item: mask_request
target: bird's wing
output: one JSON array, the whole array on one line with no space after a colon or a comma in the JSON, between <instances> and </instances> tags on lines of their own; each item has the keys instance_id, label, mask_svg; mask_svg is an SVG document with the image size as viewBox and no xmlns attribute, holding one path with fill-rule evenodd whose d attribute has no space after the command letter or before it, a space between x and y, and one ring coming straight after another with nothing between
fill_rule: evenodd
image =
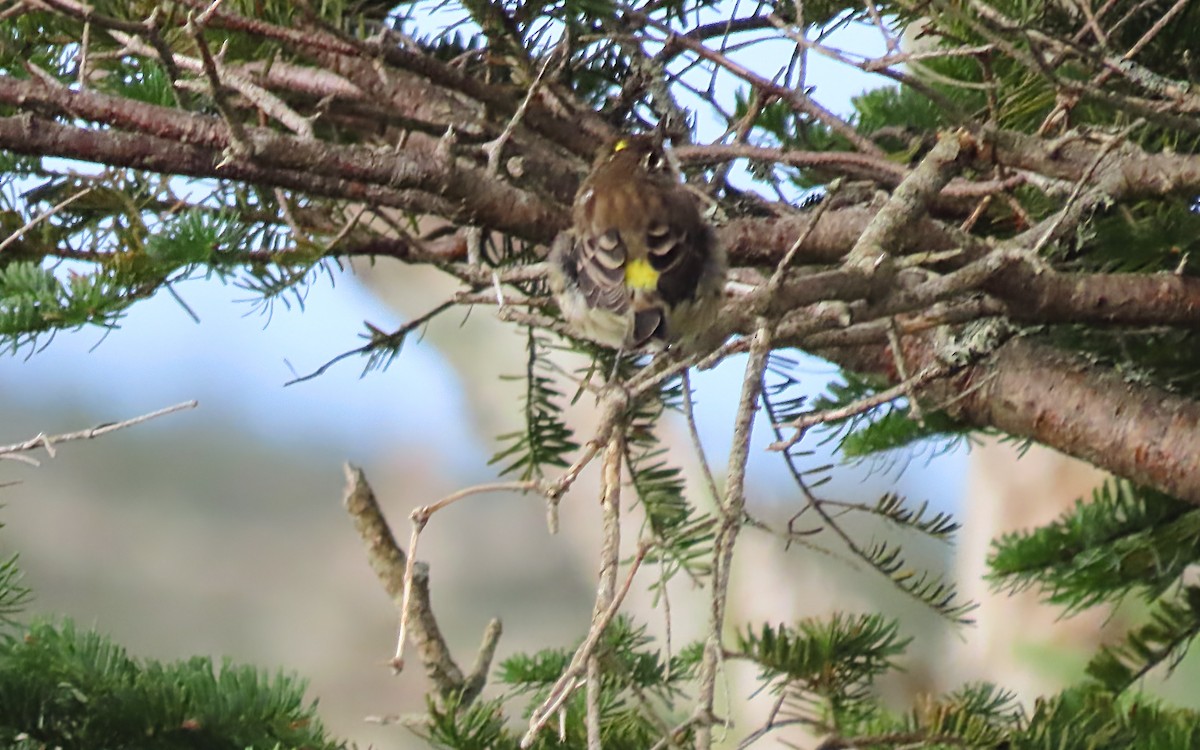
<instances>
[{"instance_id":1,"label":"bird's wing","mask_svg":"<svg viewBox=\"0 0 1200 750\"><path fill-rule=\"evenodd\" d=\"M628 250L616 229L600 234L579 236L575 246L575 266L579 286L590 306L618 313L628 310L629 300L625 285L625 263Z\"/></svg>"}]
</instances>

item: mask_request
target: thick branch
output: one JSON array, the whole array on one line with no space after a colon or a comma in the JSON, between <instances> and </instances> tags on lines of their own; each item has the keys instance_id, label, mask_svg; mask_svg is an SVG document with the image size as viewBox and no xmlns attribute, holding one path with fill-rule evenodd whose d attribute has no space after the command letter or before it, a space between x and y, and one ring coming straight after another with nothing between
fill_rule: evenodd
<instances>
[{"instance_id":1,"label":"thick branch","mask_svg":"<svg viewBox=\"0 0 1200 750\"><path fill-rule=\"evenodd\" d=\"M1200 155L1172 152L1150 153L1126 143L1109 157L1103 171L1111 176L1106 181L1107 197L1115 200L1135 197L1177 195L1192 196L1200 191ZM1045 139L1006 130L985 130L982 136L991 148L980 152L1002 165L1073 183L1085 178L1105 144L1093 138L1073 134L1059 139Z\"/></svg>"},{"instance_id":2,"label":"thick branch","mask_svg":"<svg viewBox=\"0 0 1200 750\"><path fill-rule=\"evenodd\" d=\"M1200 279L1167 273L1151 274L1103 274L1038 272L1027 265L1017 265L1002 271L983 285L984 289L1004 301L1012 318L1039 323L1101 323L1131 325L1172 325L1200 327Z\"/></svg>"},{"instance_id":3,"label":"thick branch","mask_svg":"<svg viewBox=\"0 0 1200 750\"><path fill-rule=\"evenodd\" d=\"M447 157L429 145L429 139L411 138L399 152L363 146L347 146L286 136L267 128L244 126L255 163L301 169L309 165L320 167L334 176L392 187L413 187L474 203L484 190L495 193L495 197L520 204L531 199L527 193L489 177L486 173L467 164L447 162ZM46 114L79 118L196 146L224 149L231 145L226 127L220 118L193 113L90 90L74 90L53 83L0 75L0 102ZM536 175L538 182L564 202L571 200L579 177L571 164L551 163L541 152L520 155L520 171ZM428 97L423 91L400 91L411 97Z\"/></svg>"},{"instance_id":4,"label":"thick branch","mask_svg":"<svg viewBox=\"0 0 1200 750\"><path fill-rule=\"evenodd\" d=\"M724 163L737 159L746 159L767 164L784 164L822 174L838 175L854 179L869 180L883 187L897 187L911 171L905 167L884 157L845 151L810 151L764 147L739 143L679 146L675 151L681 162L686 164L701 165ZM974 181L956 177L949 182L932 202L932 209L946 213L967 213L981 197L1011 190L1025 183L1025 177L1015 176L1002 180Z\"/></svg>"},{"instance_id":5,"label":"thick branch","mask_svg":"<svg viewBox=\"0 0 1200 750\"><path fill-rule=\"evenodd\" d=\"M961 166L961 160L974 149L974 141L965 132L941 134L938 142L916 169L910 172L864 229L846 257L846 262L850 267L870 274L893 254L898 239L911 229L916 222L927 213L930 204L950 179L954 170Z\"/></svg>"},{"instance_id":6,"label":"thick branch","mask_svg":"<svg viewBox=\"0 0 1200 750\"><path fill-rule=\"evenodd\" d=\"M810 218L806 213L778 219L745 218L733 220L718 228L717 235L734 265L774 267L802 233L806 231ZM877 211L878 207L859 205L838 209L830 209L822 215L796 255L796 263L833 263L839 261L853 246ZM962 247L962 239L975 243L969 236L953 231L933 219L924 218L916 221L891 249L893 254L921 251L940 252Z\"/></svg>"},{"instance_id":7,"label":"thick branch","mask_svg":"<svg viewBox=\"0 0 1200 750\"><path fill-rule=\"evenodd\" d=\"M978 289L994 297L1012 318L1033 323L1100 323L1118 325L1200 326L1200 278L1170 274L1114 273L1060 273L1025 262L1011 262L981 282ZM888 279L866 279L840 269L826 272L797 274L786 281L771 308L780 313L819 301L876 298L889 313L905 311L937 300L913 297L906 306L889 305L889 297L906 292ZM779 219L743 219L730 222L717 231L735 266L764 266L778 262L812 220L808 213ZM795 257L800 264L833 264L848 253L876 213L870 206L855 206L823 212ZM986 242L927 218L917 221L912 229L896 239L892 249L894 255L962 252L945 266L951 268L962 267L964 261L985 257L994 250Z\"/></svg>"},{"instance_id":8,"label":"thick branch","mask_svg":"<svg viewBox=\"0 0 1200 750\"><path fill-rule=\"evenodd\" d=\"M246 129L255 154L252 159L229 158L218 168L229 135L221 120L90 92L76 93L0 75L0 101L48 107L64 115L80 116L138 130L143 134L77 128L27 116L0 119L0 146L19 153L48 154L181 175L231 179L440 215L456 221L471 221L538 240L552 237L567 219L565 210L509 185L485 178L475 167L447 163L436 151L413 143L401 153L305 141L261 128ZM1195 325L1200 317L1200 283L1188 277L1135 274L1059 274L1022 265L1006 269L982 287L1004 302L1014 317L1033 322L1086 322ZM812 220L808 214L776 220L742 219L723 226L719 233L736 265L775 264ZM878 211L868 205L823 211L796 256L801 263L833 263L843 257L860 239ZM962 251L965 259L988 252L983 242L926 217L892 242L891 253ZM877 297L890 291L860 279L843 280L835 271L828 279L800 277L777 300L798 307L823 299ZM346 254L383 254L413 260L452 260L452 255L409 252L392 242L344 249Z\"/></svg>"},{"instance_id":9,"label":"thick branch","mask_svg":"<svg viewBox=\"0 0 1200 750\"><path fill-rule=\"evenodd\" d=\"M474 167L444 161L435 150L410 146L401 152L386 152L357 147L335 146L271 133L265 129L247 128L255 156L224 159L219 148L193 146L163 137L71 127L27 115L0 119L0 147L17 153L55 156L171 174L234 180L299 190L317 195L436 214L460 223L482 225L530 239L548 241L566 222L561 210L528 193L491 178ZM208 141L212 131L188 132L189 139ZM172 136L183 136L183 131L168 130ZM200 116L184 116L198 120L211 120Z\"/></svg>"},{"instance_id":10,"label":"thick branch","mask_svg":"<svg viewBox=\"0 0 1200 750\"><path fill-rule=\"evenodd\" d=\"M0 147L18 153L40 156L58 156L114 166L127 167L175 175L237 180L254 184L300 190L310 194L438 214L445 211L456 213L455 207L443 200L418 191L389 189L321 175L308 171L272 168L249 163L243 160L225 164L218 170L222 155L218 150L189 146L157 137L113 131L99 131L60 125L51 121L27 115L0 118Z\"/></svg>"},{"instance_id":11,"label":"thick branch","mask_svg":"<svg viewBox=\"0 0 1200 750\"><path fill-rule=\"evenodd\" d=\"M345 463L344 468L347 484L343 503L365 545L369 562L384 588L398 609L403 606L404 575L408 559L397 543L361 468ZM427 674L437 687L440 695L450 695L464 688L464 676L452 657L432 611L428 585L429 579L428 566L421 564L407 604L411 614L409 636L417 647Z\"/></svg>"},{"instance_id":12,"label":"thick branch","mask_svg":"<svg viewBox=\"0 0 1200 750\"><path fill-rule=\"evenodd\" d=\"M1131 384L1119 372L1097 366L1050 346L1019 337L1005 344L986 360L924 390L923 402L946 410L974 427L995 429L1016 436L1029 438L1129 479L1153 487L1190 502L1200 504L1200 469L1195 461L1200 440L1200 404L1144 384ZM894 358L886 345L821 351L822 355L851 369L882 374L895 381ZM905 337L903 359L915 370L939 364L931 335Z\"/></svg>"}]
</instances>

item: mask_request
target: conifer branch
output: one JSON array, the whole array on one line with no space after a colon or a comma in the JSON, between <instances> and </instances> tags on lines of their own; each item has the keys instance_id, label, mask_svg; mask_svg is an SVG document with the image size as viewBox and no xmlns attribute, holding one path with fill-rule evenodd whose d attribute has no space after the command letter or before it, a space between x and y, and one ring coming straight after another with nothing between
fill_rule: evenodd
<instances>
[{"instance_id":1,"label":"conifer branch","mask_svg":"<svg viewBox=\"0 0 1200 750\"><path fill-rule=\"evenodd\" d=\"M1200 475L1194 469L1194 445L1200 426L1200 404L1146 384L1133 391L1120 374L1044 344L1017 337L1002 346L984 360L927 387L925 398L932 404L944 404L950 415L977 427L998 429L1010 434L1034 439L1141 484L1146 484L1193 503L1200 503ZM892 364L883 348L825 351L833 359L861 372L891 373ZM937 364L938 348L930 335L907 337L905 353L912 365L921 368ZM1115 423L1111 415L1120 413L1123 418Z\"/></svg>"},{"instance_id":2,"label":"conifer branch","mask_svg":"<svg viewBox=\"0 0 1200 750\"><path fill-rule=\"evenodd\" d=\"M942 514L936 514L932 519L924 520L925 505L914 511L906 511L897 496L883 496L874 508L825 500L815 494L804 472L797 466L793 453L796 441L783 439L784 422L803 404L802 398L781 402L777 400L780 388L769 388L764 380L762 402L776 439L774 445L784 446L778 451L807 504L788 521L787 541L829 529L838 537L853 556L882 575L899 590L943 617L958 624L971 624L967 616L976 607L974 603L961 601L954 586L944 581L941 576L911 570L902 554L900 546L885 540L864 545L846 530L830 508L859 510L881 516L901 527L912 529L943 540L958 527ZM820 527L811 531L795 531L793 527L809 509L820 518ZM851 409L847 417L854 418L864 412ZM783 384L784 388L795 383L789 377ZM862 399L856 399L851 405L864 403ZM822 409L816 414L829 413Z\"/></svg>"},{"instance_id":3,"label":"conifer branch","mask_svg":"<svg viewBox=\"0 0 1200 750\"><path fill-rule=\"evenodd\" d=\"M558 718L565 746L613 750L712 746L716 681L726 659L750 659L768 672L760 684L780 691L764 724L732 742L745 746L791 726L823 734L822 746L1066 747L1096 736L1115 747L1200 746L1197 716L1122 693L1158 664L1171 666L1197 635L1198 596L1183 577L1196 563L1200 493L1193 446L1200 429L1200 284L1196 279L1199 101L1186 51L1198 47L1195 4L1187 1L1042 7L985 0L876 3L846 8L800 2L736 8L726 21L700 22L696 4L544 6L476 0L442 6L480 25L426 32L410 12L373 3L259 3L253 18L229 0L183 0L151 10L67 0L27 0L0 12L0 162L18 189L0 192L0 342L16 348L80 325L113 326L133 303L203 274L235 279L269 307L353 256L435 265L464 289L395 333L367 328L368 369L388 364L417 325L460 305L494 305L500 320L528 326L522 428L506 437L496 457L520 478L465 488L414 512L408 556L399 548L360 472L348 468L347 501L377 574L399 609L399 647L412 636L437 694L417 728L437 747L528 747ZM814 524L773 534L823 550L832 538L906 594L954 621L966 613L940 578L908 570L897 538L859 539L839 522L852 509L897 530L945 541L957 524L888 492L875 503L833 502L813 494L820 480L795 461L804 428L821 423L850 459L931 438L949 443L981 430L1036 440L1138 481L1112 483L1064 520L1002 543L992 563L1010 590L1032 585L1069 610L1134 594L1151 605L1151 620L1093 659L1088 680L1021 713L1004 691L975 685L889 713L871 692L902 644L889 620L839 616L791 625L740 624L737 650L724 644L730 569L742 527L771 528L744 512L749 432L760 402L777 430L790 422L797 435L777 441ZM733 268L716 350L620 360L585 349L623 383L601 392L598 428L578 447L561 403L564 368L547 361L566 329L545 289L544 245L570 223L573 197L596 145L617 134L655 129L670 137ZM553 529L558 499L598 462L606 528L592 623L579 648L507 659L499 679L537 708L522 740L511 728L508 693L480 701L501 629L488 626L469 675L456 666L432 616L426 570L415 558L421 531L438 510L484 491L509 490L546 497ZM690 366L706 367L748 351L727 477L715 514L702 512L680 468L664 458L659 426ZM678 569L708 587L704 640L661 658L620 609L644 561L661 563L660 592ZM49 683L69 652L137 671L106 642L44 627L0 649L47 659L30 684L64 702L94 690L86 679ZM841 381L814 405L764 374L773 350L796 345L841 367ZM863 92L838 116L809 67L811 55L899 83ZM645 514L647 536L620 580L619 512L622 466ZM856 22L879 33L882 53L834 49L828 32ZM122 739L32 732L22 723L20 741L48 746L122 744ZM0 744L17 739L7 712L18 702L6 669L0 669ZM324 746L317 738L292 734L237 738L235 746ZM248 707L260 694L291 702L291 688L256 685L229 704ZM289 731L310 721L310 711L264 712ZM176 724L133 720L139 731L180 732ZM99 164L82 175L47 156ZM696 450L703 454L686 391L683 401ZM214 674L191 671L186 684L208 688ZM166 705L157 694L136 695L142 706ZM39 703L37 732L55 723ZM715 124L716 143L691 143Z\"/></svg>"},{"instance_id":4,"label":"conifer branch","mask_svg":"<svg viewBox=\"0 0 1200 750\"><path fill-rule=\"evenodd\" d=\"M620 498L625 436L623 429L617 428L610 436L602 456L601 471L601 509L603 520L603 540L601 549L596 600L593 607L593 624L589 637L598 640L616 608L613 603L617 601L617 583L620 561ZM602 750L600 718L601 670L599 656L593 652L586 655L586 725L588 750ZM616 404L624 403L614 395L605 396ZM626 580L631 582L637 568L632 568ZM613 405L614 412L622 407ZM638 564L644 556L643 552L638 559Z\"/></svg>"}]
</instances>

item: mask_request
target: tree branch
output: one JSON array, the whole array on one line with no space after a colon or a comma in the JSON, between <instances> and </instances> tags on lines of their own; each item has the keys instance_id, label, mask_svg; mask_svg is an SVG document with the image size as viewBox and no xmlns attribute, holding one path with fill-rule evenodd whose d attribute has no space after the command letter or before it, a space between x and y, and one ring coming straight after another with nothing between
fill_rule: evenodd
<instances>
[{"instance_id":1,"label":"tree branch","mask_svg":"<svg viewBox=\"0 0 1200 750\"><path fill-rule=\"evenodd\" d=\"M198 405L198 401L192 400L161 409L129 419L114 423L105 423L89 429L49 436L41 434L24 441L0 447L0 458L15 458L35 463L37 462L17 455L43 447L50 456L55 457L55 444L72 441L93 439L102 435L146 422L156 418L180 411L194 408Z\"/></svg>"},{"instance_id":2,"label":"tree branch","mask_svg":"<svg viewBox=\"0 0 1200 750\"><path fill-rule=\"evenodd\" d=\"M1200 473L1196 467L1196 448L1200 427L1200 403L1139 383L1135 388L1118 372L1089 363L1082 358L1030 339L1014 338L983 361L926 388L921 395L926 406L943 409L976 428L993 429L1039 442L1141 484L1148 485L1190 502L1200 504ZM824 356L855 371L877 373L895 381L894 360L885 346L819 351ZM905 337L904 356L911 366L922 369L938 365L937 346L932 334Z\"/></svg>"}]
</instances>

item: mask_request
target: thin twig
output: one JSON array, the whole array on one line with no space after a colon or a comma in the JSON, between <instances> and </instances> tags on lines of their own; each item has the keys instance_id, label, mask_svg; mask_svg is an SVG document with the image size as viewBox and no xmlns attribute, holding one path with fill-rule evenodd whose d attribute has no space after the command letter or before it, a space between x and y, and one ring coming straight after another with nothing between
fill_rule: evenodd
<instances>
[{"instance_id":1,"label":"thin twig","mask_svg":"<svg viewBox=\"0 0 1200 750\"><path fill-rule=\"evenodd\" d=\"M81 90L88 88L89 84L89 56L91 33L92 26L91 22L85 22L81 37L78 55L77 81Z\"/></svg>"},{"instance_id":2,"label":"thin twig","mask_svg":"<svg viewBox=\"0 0 1200 750\"><path fill-rule=\"evenodd\" d=\"M588 658L592 655L608 625L619 610L641 565L649 551L650 545L643 544L639 547L620 588L616 590L609 607L594 621L584 642L580 645L567 668L551 689L546 699L531 715L529 728L521 740L520 747L529 748L540 732L559 710L578 686L577 679L585 669Z\"/></svg>"},{"instance_id":3,"label":"thin twig","mask_svg":"<svg viewBox=\"0 0 1200 750\"><path fill-rule=\"evenodd\" d=\"M745 480L753 424L772 341L769 322L760 318L751 342L750 355L746 365L738 411L735 420L724 494L713 550L713 568L710 599L709 625L698 675L699 691L696 713L699 718L695 738L695 750L708 750L712 744L711 726L715 720L714 705L717 678L723 649L721 643L724 630L727 599L734 545L742 525L745 502Z\"/></svg>"},{"instance_id":4,"label":"thin twig","mask_svg":"<svg viewBox=\"0 0 1200 750\"><path fill-rule=\"evenodd\" d=\"M1099 167L1107 156L1125 142L1129 134L1144 124L1143 119L1139 119L1108 140L1097 152L1094 158L1077 182L1068 198L1044 231L1027 253L1028 257L1035 257L1046 246L1069 217L1073 218L1083 206L1077 206L1077 203Z\"/></svg>"},{"instance_id":5,"label":"thin twig","mask_svg":"<svg viewBox=\"0 0 1200 750\"><path fill-rule=\"evenodd\" d=\"M599 452L599 443L594 440L586 445L582 456L573 463L556 481L545 486L543 492L547 499L547 526L550 534L557 534L559 526L558 521L558 505L563 495L572 485L582 471L595 457Z\"/></svg>"},{"instance_id":6,"label":"thin twig","mask_svg":"<svg viewBox=\"0 0 1200 750\"><path fill-rule=\"evenodd\" d=\"M949 372L949 368L944 366L935 366L927 368L916 375L892 387L838 408L806 413L801 415L785 426L796 429L795 435L785 440L778 440L767 446L770 451L786 451L802 439L808 429L816 425L841 420L863 413L904 396L911 397L911 393L926 383L943 376Z\"/></svg>"},{"instance_id":7,"label":"thin twig","mask_svg":"<svg viewBox=\"0 0 1200 750\"><path fill-rule=\"evenodd\" d=\"M819 204L802 231L780 260L763 290L759 309L764 311L778 293L784 279L786 270L791 264L799 250L811 235L820 220L832 202L832 198L838 191L841 185L840 180L836 180L828 187L826 199Z\"/></svg>"},{"instance_id":8,"label":"thin twig","mask_svg":"<svg viewBox=\"0 0 1200 750\"><path fill-rule=\"evenodd\" d=\"M618 423L628 404L623 388L613 386L604 396L601 424L584 458L588 460L598 452L600 444L605 446L602 469L602 507L604 515L604 541L601 553L600 581L589 633L577 651L571 663L551 689L546 699L531 715L529 728L521 742L521 747L528 747L551 718L562 709L566 701L578 686L578 679L586 668L590 675L596 672L591 657L595 647L627 593L638 568L649 550L649 545L641 544L621 590L615 589L620 557L620 532L619 523L621 460L624 453L624 434ZM590 718L587 729L590 743L593 737L598 738L598 715L594 722ZM586 461L580 459L573 474L568 470L572 480ZM588 686L590 691L599 686Z\"/></svg>"},{"instance_id":9,"label":"thin twig","mask_svg":"<svg viewBox=\"0 0 1200 750\"><path fill-rule=\"evenodd\" d=\"M744 750L769 733L780 726L776 720L785 702L791 693L787 690L780 690L777 698L768 714L767 719L762 726L744 738L737 746L737 750Z\"/></svg>"},{"instance_id":10,"label":"thin twig","mask_svg":"<svg viewBox=\"0 0 1200 750\"><path fill-rule=\"evenodd\" d=\"M89 440L119 430L146 422L156 418L180 411L198 407L198 401L191 400L115 423L104 423L89 429L49 436L42 433L25 441L0 447L0 458L12 458L12 454L24 453L42 446L52 459L56 453L54 446L60 443L78 440Z\"/></svg>"},{"instance_id":11,"label":"thin twig","mask_svg":"<svg viewBox=\"0 0 1200 750\"><path fill-rule=\"evenodd\" d=\"M689 373L686 369L682 374L682 385L684 413L688 427L689 436L700 464L705 483L713 499L720 497L720 491L702 443L695 417L691 383ZM662 588L665 596L665 582Z\"/></svg>"},{"instance_id":12,"label":"thin twig","mask_svg":"<svg viewBox=\"0 0 1200 750\"><path fill-rule=\"evenodd\" d=\"M156 4L147 19L143 22L144 34L156 52L166 74L177 103L180 107L187 108L189 103L187 95L181 85L182 75L173 53L159 31L158 20L162 9L161 5Z\"/></svg>"},{"instance_id":13,"label":"thin twig","mask_svg":"<svg viewBox=\"0 0 1200 750\"><path fill-rule=\"evenodd\" d=\"M488 173L495 175L499 174L500 159L505 145L511 138L517 126L521 122L543 79L551 63L560 58L564 60L569 59L569 51L564 47L567 43L567 38L564 32L564 37L547 56L527 90L523 99L499 136L482 147L488 157Z\"/></svg>"},{"instance_id":14,"label":"thin twig","mask_svg":"<svg viewBox=\"0 0 1200 750\"><path fill-rule=\"evenodd\" d=\"M213 2L203 11L195 17L196 23L200 26L204 26L212 16L219 8L223 1L224 0L213 0Z\"/></svg>"},{"instance_id":15,"label":"thin twig","mask_svg":"<svg viewBox=\"0 0 1200 750\"><path fill-rule=\"evenodd\" d=\"M464 705L470 703L482 690L501 631L500 622L494 619L487 626L471 672L465 678L453 658L433 613L428 584L428 566L422 563L409 563L415 556L405 554L398 544L384 516L374 493L361 469L350 464L344 466L347 482L343 503L366 547L368 561L398 610L407 614L405 620L409 633L405 638L413 640L425 671L441 697L459 696Z\"/></svg>"},{"instance_id":16,"label":"thin twig","mask_svg":"<svg viewBox=\"0 0 1200 750\"><path fill-rule=\"evenodd\" d=\"M532 480L527 481L519 481L484 483L465 488L452 493L431 504L418 507L411 512L411 518L421 523L422 527L427 523L433 514L458 501L474 495L491 492L512 491L510 492L527 493L539 489L539 482Z\"/></svg>"},{"instance_id":17,"label":"thin twig","mask_svg":"<svg viewBox=\"0 0 1200 750\"><path fill-rule=\"evenodd\" d=\"M903 349L900 331L895 318L890 316L885 322L888 341L898 376L902 382L909 382L909 370ZM911 417L921 426L925 425L923 412L920 406L914 389L910 387L905 393L909 405Z\"/></svg>"},{"instance_id":18,"label":"thin twig","mask_svg":"<svg viewBox=\"0 0 1200 750\"><path fill-rule=\"evenodd\" d=\"M807 505L788 521L788 537L803 536L805 532L793 532L792 527L796 520L810 508L818 515L822 523L831 530L846 546L853 556L873 569L881 570L869 551L860 546L855 540L841 525L838 520L826 507L827 501L816 496L804 478L805 473L798 468L791 452L784 449L782 453L786 467L807 501ZM950 606L956 595L952 594L945 597L937 608L940 614L960 624L968 622L964 615L974 607L971 603ZM764 399L763 403L778 445L783 442L782 425L778 422L776 411L770 399ZM888 579L904 594L928 606L929 602L888 574ZM893 396L898 398L902 391Z\"/></svg>"},{"instance_id":19,"label":"thin twig","mask_svg":"<svg viewBox=\"0 0 1200 750\"><path fill-rule=\"evenodd\" d=\"M394 655L390 663L393 670L397 674L402 671L405 665L404 654L410 620L410 604L412 597L415 574L416 553L421 530L423 525L414 518L412 522L408 551L403 574L403 584L396 643Z\"/></svg>"},{"instance_id":20,"label":"thin twig","mask_svg":"<svg viewBox=\"0 0 1200 750\"><path fill-rule=\"evenodd\" d=\"M587 740L587 750L602 750L602 745L600 724L601 714L600 706L602 693L600 660L597 654L593 653L589 657L587 662L585 686L586 692L586 699L585 716Z\"/></svg>"},{"instance_id":21,"label":"thin twig","mask_svg":"<svg viewBox=\"0 0 1200 750\"><path fill-rule=\"evenodd\" d=\"M404 569L398 631L395 652L391 664L396 673L404 668L404 654L411 617L410 601L412 601L417 549L421 533L434 513L458 501L471 496L491 492L510 491L525 493L539 489L538 482L533 481L484 483L459 490L433 503L415 508L410 515L412 525L407 556Z\"/></svg>"},{"instance_id":22,"label":"thin twig","mask_svg":"<svg viewBox=\"0 0 1200 750\"><path fill-rule=\"evenodd\" d=\"M246 76L217 66L222 85L234 90L243 96L270 117L278 121L300 138L309 141L315 139L312 123L288 105L277 95L254 83ZM141 55L152 56L158 54L154 47L145 43L138 37L116 30L107 32L116 40L131 51ZM197 58L174 54L173 59L178 66L191 72L201 74L205 72L205 63ZM143 29L139 29L139 33L145 33ZM67 0L60 0L65 4Z\"/></svg>"},{"instance_id":23,"label":"thin twig","mask_svg":"<svg viewBox=\"0 0 1200 750\"><path fill-rule=\"evenodd\" d=\"M602 481L601 505L604 533L600 557L599 581L593 613L593 622L602 617L609 610L616 595L617 576L620 562L620 498L622 462L625 447L624 424L610 434L603 457L601 469ZM599 701L601 689L599 658L594 652L587 657L587 702L586 723L588 750L601 750ZM615 393L606 397L617 403L624 403L617 399ZM598 636L605 630L592 625Z\"/></svg>"},{"instance_id":24,"label":"thin twig","mask_svg":"<svg viewBox=\"0 0 1200 750\"><path fill-rule=\"evenodd\" d=\"M227 95L227 88L221 79L217 64L210 51L202 30L202 24L197 22L195 14L189 11L185 29L192 37L199 52L203 71L209 83L209 88L214 102L229 130L229 136L235 154L225 157L238 156L252 156L253 151L245 129Z\"/></svg>"},{"instance_id":25,"label":"thin twig","mask_svg":"<svg viewBox=\"0 0 1200 750\"><path fill-rule=\"evenodd\" d=\"M0 252L16 241L32 228L41 222L51 217L72 203L95 190L95 186L77 192L31 219L0 242Z\"/></svg>"},{"instance_id":26,"label":"thin twig","mask_svg":"<svg viewBox=\"0 0 1200 750\"><path fill-rule=\"evenodd\" d=\"M708 48L698 40L677 33L668 25L650 17L640 10L628 5L618 5L627 16L667 35L667 43L680 45L760 90L771 94L786 102L796 110L817 119L845 138L859 151L876 156L884 156L883 151L869 139L861 135L849 124L810 98L802 90L798 91L775 83L722 53Z\"/></svg>"},{"instance_id":27,"label":"thin twig","mask_svg":"<svg viewBox=\"0 0 1200 750\"><path fill-rule=\"evenodd\" d=\"M377 329L372 328L372 340L362 346L335 356L309 374L295 378L285 383L285 387L308 381L322 375L337 363L353 356L371 353L379 349L388 347L398 349L409 334L443 312L455 306L456 302L452 299L443 302L430 310L405 324L390 334L376 333Z\"/></svg>"}]
</instances>

